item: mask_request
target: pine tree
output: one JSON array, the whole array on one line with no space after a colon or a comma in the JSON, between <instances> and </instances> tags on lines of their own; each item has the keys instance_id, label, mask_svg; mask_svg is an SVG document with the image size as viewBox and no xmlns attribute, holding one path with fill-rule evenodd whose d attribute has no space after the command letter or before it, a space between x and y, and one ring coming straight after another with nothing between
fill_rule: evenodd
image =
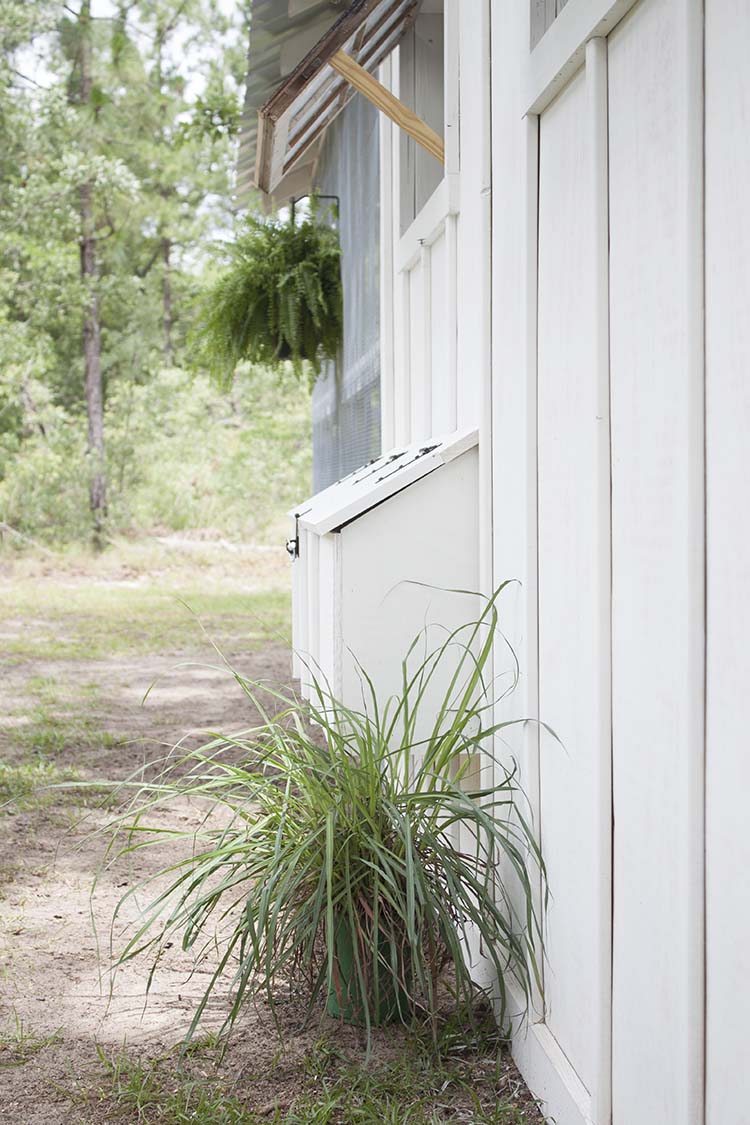
<instances>
[{"instance_id":1,"label":"pine tree","mask_svg":"<svg viewBox=\"0 0 750 1125\"><path fill-rule=\"evenodd\" d=\"M188 309L199 286L201 263L214 231L231 225L231 188L244 29L224 17L213 0L122 0L117 10L90 0L0 0L0 417L0 466L33 428L34 403L50 398L73 421L80 417L87 430L90 524L97 543L104 539L107 504L105 425L107 391L116 382L145 382L159 366L183 363ZM42 56L41 79L31 73L31 47Z\"/></svg>"}]
</instances>

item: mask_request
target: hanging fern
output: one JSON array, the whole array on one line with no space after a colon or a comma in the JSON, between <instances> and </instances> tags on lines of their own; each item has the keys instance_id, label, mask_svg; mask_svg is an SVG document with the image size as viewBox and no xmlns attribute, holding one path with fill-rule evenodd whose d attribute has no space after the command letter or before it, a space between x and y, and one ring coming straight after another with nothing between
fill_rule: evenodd
<instances>
[{"instance_id":1,"label":"hanging fern","mask_svg":"<svg viewBox=\"0 0 750 1125\"><path fill-rule=\"evenodd\" d=\"M315 375L319 374L323 360L335 358L342 342L343 308L338 234L312 217L295 224L293 216L287 221L247 218L245 229L231 249L231 261L204 297L195 330L203 360L221 379L229 379L240 361L245 360L273 367L290 360L297 374L301 374L307 361Z\"/></svg>"}]
</instances>

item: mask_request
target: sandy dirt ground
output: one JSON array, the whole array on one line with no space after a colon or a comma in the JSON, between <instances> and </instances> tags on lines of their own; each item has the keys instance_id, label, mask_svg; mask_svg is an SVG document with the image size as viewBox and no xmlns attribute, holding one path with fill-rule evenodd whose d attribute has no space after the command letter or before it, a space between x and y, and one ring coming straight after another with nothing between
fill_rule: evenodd
<instances>
[{"instance_id":1,"label":"sandy dirt ground","mask_svg":"<svg viewBox=\"0 0 750 1125\"><path fill-rule=\"evenodd\" d=\"M171 857L169 849L148 853L137 864L128 859L103 867L108 836L95 832L112 818L107 809L84 809L63 799L49 806L7 815L0 819L0 847L5 881L0 908L0 1025L10 1029L17 1023L37 1040L58 1033L52 1045L33 1053L25 1064L0 1069L0 1113L11 1122L56 1124L87 1119L81 1106L71 1106L65 1090L95 1072L98 1061L95 1044L111 1051L123 1045L155 1055L170 1050L186 1033L209 966L205 964L191 978L192 957L178 954L161 964L145 1007L146 963L131 963L112 978L109 972L110 925L114 909L130 883L163 866ZM70 747L57 759L62 766L75 767L83 779L123 779L196 727L235 732L253 722L247 701L226 671L197 667L172 672L174 657L100 662L40 662L14 669L4 676L4 700L22 697L22 682L30 676L54 678L70 698L75 698L77 683L99 683L97 725L121 741L107 749ZM285 681L289 675L289 652L278 645L241 659L242 672L251 678ZM206 1020L207 1028L223 1020L225 996L219 993ZM180 814L185 827L198 822L202 812L188 807ZM261 1013L261 1040L276 1039L270 1020ZM156 678L161 676L144 707L141 699ZM125 923L137 915L136 901L122 919Z\"/></svg>"}]
</instances>

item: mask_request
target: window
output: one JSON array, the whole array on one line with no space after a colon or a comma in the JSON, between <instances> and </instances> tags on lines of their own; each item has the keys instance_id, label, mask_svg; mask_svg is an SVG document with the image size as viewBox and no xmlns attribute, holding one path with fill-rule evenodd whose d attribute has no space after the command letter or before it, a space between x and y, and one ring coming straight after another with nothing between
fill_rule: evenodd
<instances>
[{"instance_id":1,"label":"window","mask_svg":"<svg viewBox=\"0 0 750 1125\"><path fill-rule=\"evenodd\" d=\"M417 17L400 43L399 95L400 99L440 135L444 137L444 29L443 0L424 0ZM441 164L405 134L401 134L400 141L401 192L400 209L402 235L443 179L444 170Z\"/></svg>"}]
</instances>

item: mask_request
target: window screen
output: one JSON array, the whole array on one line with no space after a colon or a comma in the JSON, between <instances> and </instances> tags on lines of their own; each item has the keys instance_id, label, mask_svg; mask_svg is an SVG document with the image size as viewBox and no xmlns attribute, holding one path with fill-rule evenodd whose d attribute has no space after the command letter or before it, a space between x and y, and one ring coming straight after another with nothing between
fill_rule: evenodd
<instances>
[{"instance_id":1,"label":"window screen","mask_svg":"<svg viewBox=\"0 0 750 1125\"><path fill-rule=\"evenodd\" d=\"M381 454L380 399L379 174L379 122L377 110L358 93L327 130L318 161L315 179L318 194L339 196L338 223L342 254L341 258L344 307L344 341L339 362L331 364L316 383L312 398L313 442L313 482L316 492Z\"/></svg>"},{"instance_id":2,"label":"window screen","mask_svg":"<svg viewBox=\"0 0 750 1125\"><path fill-rule=\"evenodd\" d=\"M444 136L444 20L442 2L424 3L416 20L406 33L399 47L399 95L401 100L440 135ZM405 133L400 133L400 209L402 234L420 211L443 178L443 166Z\"/></svg>"}]
</instances>

